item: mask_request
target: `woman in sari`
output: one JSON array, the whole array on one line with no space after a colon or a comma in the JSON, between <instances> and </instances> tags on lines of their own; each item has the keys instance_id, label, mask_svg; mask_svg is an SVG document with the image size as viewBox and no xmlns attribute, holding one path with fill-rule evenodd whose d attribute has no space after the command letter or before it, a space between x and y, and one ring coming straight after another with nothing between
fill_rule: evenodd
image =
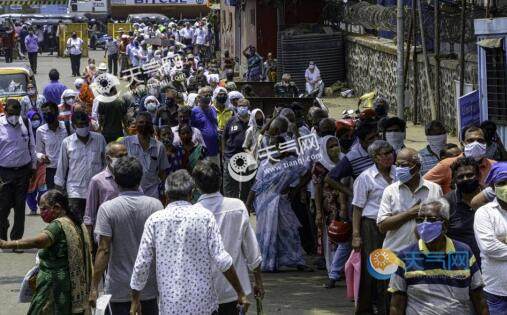
<instances>
[{"instance_id":1,"label":"woman in sari","mask_svg":"<svg viewBox=\"0 0 507 315\"><path fill-rule=\"evenodd\" d=\"M63 315L72 314L90 314L88 302L92 270L91 245L86 228L79 217L70 212L67 199L63 193L57 190L50 190L42 196L40 203L41 217L48 225L43 231L33 238L10 241L0 240L0 249L22 249L37 248L41 249L38 254L40 261L35 290L28 314L33 315L59 314Z\"/></svg>"},{"instance_id":2,"label":"woman in sari","mask_svg":"<svg viewBox=\"0 0 507 315\"><path fill-rule=\"evenodd\" d=\"M299 180L307 171L302 160L298 161L298 157L285 153L276 153L269 158L263 159L257 171L256 180L249 194L247 204L249 209L254 208L257 220L256 229L256 235L261 250L262 258L261 270L265 272L277 272L283 266L296 268L301 271L312 271L305 264L298 230L301 225L291 207L290 196L294 192L299 191L304 183ZM277 145L286 141L279 136L273 138L269 145Z\"/></svg>"},{"instance_id":3,"label":"woman in sari","mask_svg":"<svg viewBox=\"0 0 507 315\"><path fill-rule=\"evenodd\" d=\"M191 127L186 125L179 129L179 135L183 148L183 155L181 164L181 168L186 169L190 174L198 161L204 159L206 156L206 148L199 144L197 144L192 141L193 131Z\"/></svg>"}]
</instances>

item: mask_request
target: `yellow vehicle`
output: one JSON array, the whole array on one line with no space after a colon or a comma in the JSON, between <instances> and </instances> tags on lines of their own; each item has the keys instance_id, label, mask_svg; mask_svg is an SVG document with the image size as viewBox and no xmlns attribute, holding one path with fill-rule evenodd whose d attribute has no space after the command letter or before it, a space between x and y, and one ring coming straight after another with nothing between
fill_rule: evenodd
<instances>
[{"instance_id":1,"label":"yellow vehicle","mask_svg":"<svg viewBox=\"0 0 507 315\"><path fill-rule=\"evenodd\" d=\"M35 85L35 78L33 73L30 68L24 65L9 65L0 67L0 112L3 113L4 104L7 98L14 98L20 100L23 96L27 95L26 89L29 82Z\"/></svg>"}]
</instances>

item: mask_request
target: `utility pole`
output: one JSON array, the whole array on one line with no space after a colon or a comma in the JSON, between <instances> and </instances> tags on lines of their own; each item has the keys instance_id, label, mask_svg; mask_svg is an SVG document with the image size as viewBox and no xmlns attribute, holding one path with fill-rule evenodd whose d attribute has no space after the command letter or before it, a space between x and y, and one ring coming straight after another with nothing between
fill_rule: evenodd
<instances>
[{"instance_id":1,"label":"utility pole","mask_svg":"<svg viewBox=\"0 0 507 315\"><path fill-rule=\"evenodd\" d=\"M435 61L435 80L434 84L435 94L435 106L437 110L437 117L441 117L440 112L440 80L441 82L440 76L441 72L440 67L441 63L440 62L440 7L439 0L434 0L434 39Z\"/></svg>"},{"instance_id":2,"label":"utility pole","mask_svg":"<svg viewBox=\"0 0 507 315\"><path fill-rule=\"evenodd\" d=\"M404 11L403 0L397 0L397 76L396 85L397 107L397 116L402 119L404 119L405 78L404 77L404 15Z\"/></svg>"},{"instance_id":3,"label":"utility pole","mask_svg":"<svg viewBox=\"0 0 507 315\"><path fill-rule=\"evenodd\" d=\"M465 11L466 13L466 0L462 0L461 23L460 45L460 96L464 96L465 72L465 34L466 16Z\"/></svg>"}]
</instances>

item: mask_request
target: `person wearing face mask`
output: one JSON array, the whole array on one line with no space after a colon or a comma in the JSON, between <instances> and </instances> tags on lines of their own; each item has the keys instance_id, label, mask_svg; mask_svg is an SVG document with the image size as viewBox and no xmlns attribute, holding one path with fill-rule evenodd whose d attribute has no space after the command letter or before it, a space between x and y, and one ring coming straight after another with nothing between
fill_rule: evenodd
<instances>
[{"instance_id":1,"label":"person wearing face mask","mask_svg":"<svg viewBox=\"0 0 507 315\"><path fill-rule=\"evenodd\" d=\"M204 140L207 150L208 159L220 166L219 148L217 112L211 105L212 95L213 92L210 87L204 87L199 90L197 99L198 105L192 109L191 118L191 126L200 130Z\"/></svg>"},{"instance_id":2,"label":"person wearing face mask","mask_svg":"<svg viewBox=\"0 0 507 315\"><path fill-rule=\"evenodd\" d=\"M422 178L420 173L421 163L417 151L411 148L405 148L398 152L396 160L396 175L397 181L386 187L383 193L377 216L377 224L378 228L381 233L386 233L382 248L387 248L396 253L403 249L403 248L416 242L414 233L415 223L414 219L417 217L421 202L434 198L439 198L443 196L440 186Z\"/></svg>"},{"instance_id":3,"label":"person wearing face mask","mask_svg":"<svg viewBox=\"0 0 507 315\"><path fill-rule=\"evenodd\" d=\"M344 195L338 192L325 183L324 179L327 173L333 168L343 155L340 151L339 143L337 138L333 136L325 136L321 138L320 147L320 154L321 158L315 162L311 171L313 182L315 189L314 197L315 201L315 223L318 238L317 243L317 254L324 256L326 269L328 273L329 281L326 288L331 288L335 287L335 281L338 281L344 268L345 261L348 257L350 252L350 247L349 242L343 242L336 243L329 239L327 233L329 225L335 220L342 222L348 219L347 206L345 200Z\"/></svg>"},{"instance_id":4,"label":"person wearing face mask","mask_svg":"<svg viewBox=\"0 0 507 315\"><path fill-rule=\"evenodd\" d=\"M79 111L75 111L72 116L72 125L76 132L63 140L58 161L57 171L54 180L56 188L62 191L65 190L69 198L69 206L72 212L81 219L83 217L86 206L86 201L89 184L93 176L101 172L105 166L105 162L104 158L106 143L104 137L99 133L90 131L90 124L88 116L85 112Z\"/></svg>"},{"instance_id":5,"label":"person wearing face mask","mask_svg":"<svg viewBox=\"0 0 507 315\"><path fill-rule=\"evenodd\" d=\"M265 115L261 109L254 109L250 115L249 126L246 132L245 136L245 140L243 144L243 149L257 159L258 155L258 151L262 138L261 131L264 125L265 121Z\"/></svg>"},{"instance_id":6,"label":"person wearing face mask","mask_svg":"<svg viewBox=\"0 0 507 315\"><path fill-rule=\"evenodd\" d=\"M383 138L392 145L396 152L398 152L405 147L404 141L406 136L406 122L398 117L391 117L383 120L380 127L383 133Z\"/></svg>"},{"instance_id":7,"label":"person wearing face mask","mask_svg":"<svg viewBox=\"0 0 507 315\"><path fill-rule=\"evenodd\" d=\"M447 230L447 235L454 240L462 242L468 245L476 257L479 267L481 266L480 253L473 231L474 218L475 212L471 205L473 197L480 193L481 187L479 184L479 165L474 159L468 158L460 158L451 165L453 180L456 188L445 196L450 205L450 218Z\"/></svg>"},{"instance_id":8,"label":"person wearing face mask","mask_svg":"<svg viewBox=\"0 0 507 315\"><path fill-rule=\"evenodd\" d=\"M231 118L225 127L222 138L223 166L223 188L224 196L234 198L239 198L245 202L250 189L251 184L249 182L241 184L230 176L228 169L228 165L231 158L237 153L244 152L243 145L245 141L247 131L249 127L250 115L250 109L246 106L237 107L236 115Z\"/></svg>"},{"instance_id":9,"label":"person wearing face mask","mask_svg":"<svg viewBox=\"0 0 507 315\"><path fill-rule=\"evenodd\" d=\"M39 203L42 220L48 224L43 231L31 238L21 239L14 241L7 241L1 236L0 241L0 249L11 249L15 250L30 249L39 249L38 254L41 268L38 272L36 289L33 294L28 314L32 315L45 313L47 309L51 309L55 314L83 314L91 312L88 303L88 298L92 272L91 242L80 217L72 212L65 194L57 190L50 190L43 195Z\"/></svg>"},{"instance_id":10,"label":"person wearing face mask","mask_svg":"<svg viewBox=\"0 0 507 315\"><path fill-rule=\"evenodd\" d=\"M428 144L425 148L419 151L419 156L420 154L422 164L421 173L423 176L440 161L440 151L446 147L447 141L447 132L444 125L439 121L435 120L428 123L425 127L425 132Z\"/></svg>"},{"instance_id":11,"label":"person wearing face mask","mask_svg":"<svg viewBox=\"0 0 507 315\"><path fill-rule=\"evenodd\" d=\"M154 138L154 130L152 118L150 114L146 112L139 112L136 117L135 123L137 132L137 135L127 136L120 141L127 147L128 155L135 157L142 164L144 172L141 183L141 187L146 196L150 196L155 198L159 198L159 192L158 188L161 181L165 180L166 176L165 172L169 165L164 145L159 141Z\"/></svg>"},{"instance_id":12,"label":"person wearing face mask","mask_svg":"<svg viewBox=\"0 0 507 315\"><path fill-rule=\"evenodd\" d=\"M164 126L159 129L158 134L159 141L161 141L165 147L168 160L169 166L166 170L166 174L168 175L182 168L183 150L182 145L174 145L174 134L169 126Z\"/></svg>"},{"instance_id":13,"label":"person wearing face mask","mask_svg":"<svg viewBox=\"0 0 507 315\"><path fill-rule=\"evenodd\" d=\"M30 62L30 67L34 73L35 75L37 72L37 55L39 51L39 45L37 36L34 33L33 29L29 29L28 34L25 38L24 41L25 46L28 54L29 64Z\"/></svg>"},{"instance_id":14,"label":"person wearing face mask","mask_svg":"<svg viewBox=\"0 0 507 315\"><path fill-rule=\"evenodd\" d=\"M463 129L462 144L464 150L463 154L453 158L448 158L441 161L424 175L425 179L433 182L441 186L444 194L446 194L451 191L452 175L450 166L460 157L469 157L475 159L479 164L480 175L479 179L480 185L484 184L484 181L492 166L497 161L486 159L486 142L483 130L478 127L472 126L464 130Z\"/></svg>"},{"instance_id":15,"label":"person wearing face mask","mask_svg":"<svg viewBox=\"0 0 507 315\"><path fill-rule=\"evenodd\" d=\"M356 134L358 141L354 144L350 150L345 156L328 174L325 179L326 183L333 187L339 191L346 194L351 197L353 196L351 189L345 185L341 183L342 179L349 177L356 178L366 169L373 165L373 161L366 149L379 137L377 123L375 122L364 122L356 125Z\"/></svg>"},{"instance_id":16,"label":"person wearing face mask","mask_svg":"<svg viewBox=\"0 0 507 315\"><path fill-rule=\"evenodd\" d=\"M20 117L21 107L18 100L8 98L5 103L4 116L0 116L0 141L2 144L0 151L0 239L6 240L9 226L8 218L12 207L14 210L14 222L10 235L10 240L16 240L21 238L24 232L25 210L25 205L26 195L30 179L35 172L37 165L37 157L35 151L35 140L31 124L28 119Z\"/></svg>"},{"instance_id":17,"label":"person wearing face mask","mask_svg":"<svg viewBox=\"0 0 507 315\"><path fill-rule=\"evenodd\" d=\"M483 282L481 272L475 257L469 246L459 241L452 239L447 233L450 216L448 202L443 198L432 198L423 202L415 218L417 224L415 233L419 240L412 243L397 255L401 262L391 278L389 285L389 290L392 294L390 306L390 314L394 315L437 314L447 315L462 314L501 314L489 312L483 294ZM456 263L456 257L462 255L464 263ZM437 258L428 259L430 254ZM455 277L459 273L460 277Z\"/></svg>"},{"instance_id":18,"label":"person wearing face mask","mask_svg":"<svg viewBox=\"0 0 507 315\"><path fill-rule=\"evenodd\" d=\"M59 111L58 120L63 121L70 121L75 106L77 93L73 90L71 89L67 89L62 93L60 105L59 103L58 107Z\"/></svg>"},{"instance_id":19,"label":"person wearing face mask","mask_svg":"<svg viewBox=\"0 0 507 315\"><path fill-rule=\"evenodd\" d=\"M177 115L178 125L171 128L174 136L174 145L181 145L181 141L179 136L179 132L180 128L186 125L190 125L191 119L190 121L192 109L187 106L180 106L178 109L178 117ZM199 129L192 127L192 140L195 144L199 144L205 147L205 143L201 133Z\"/></svg>"},{"instance_id":20,"label":"person wearing face mask","mask_svg":"<svg viewBox=\"0 0 507 315\"><path fill-rule=\"evenodd\" d=\"M113 199L119 195L119 189L112 175L113 165L118 159L127 155L127 148L123 144L112 142L107 144L105 151L105 158L106 166L102 171L91 178L87 195L85 212L83 217L83 221L86 226L92 240L94 239L93 232L99 207L105 202Z\"/></svg>"},{"instance_id":21,"label":"person wearing face mask","mask_svg":"<svg viewBox=\"0 0 507 315\"><path fill-rule=\"evenodd\" d=\"M76 77L80 75L80 61L82 53L82 47L84 43L82 39L78 37L77 33L76 32L72 32L71 36L67 41L66 46L70 57L71 63L72 76Z\"/></svg>"},{"instance_id":22,"label":"person wearing face mask","mask_svg":"<svg viewBox=\"0 0 507 315\"><path fill-rule=\"evenodd\" d=\"M112 86L108 92L97 95L96 100L98 102L97 111L99 126L99 130L104 137L107 143L114 141L126 134L128 127L127 106L117 91L117 86Z\"/></svg>"},{"instance_id":23,"label":"person wearing face mask","mask_svg":"<svg viewBox=\"0 0 507 315\"><path fill-rule=\"evenodd\" d=\"M155 96L151 95L148 95L144 100L144 110L141 110L140 108L140 112L146 112L150 114L154 122L156 114L158 108L160 104L158 100Z\"/></svg>"},{"instance_id":24,"label":"person wearing face mask","mask_svg":"<svg viewBox=\"0 0 507 315\"><path fill-rule=\"evenodd\" d=\"M496 124L492 121L488 120L481 123L480 127L484 132L487 146L486 155L487 158L498 161L503 161L507 160L507 152L500 138L497 133L497 128Z\"/></svg>"},{"instance_id":25,"label":"person wearing face mask","mask_svg":"<svg viewBox=\"0 0 507 315\"><path fill-rule=\"evenodd\" d=\"M384 234L381 233L376 223L379 209L383 193L388 186L396 181L396 175L394 163L394 149L387 141L381 140L375 140L368 148L368 152L375 164L368 168L358 176L354 183L354 194L352 202L353 208L353 218L352 249L361 253L361 263L366 264L370 253L376 249L381 248L384 240ZM360 314L373 313L374 298L376 295L376 306L379 314L388 314L388 305L385 294L386 286L385 282L374 279L365 268L361 273L359 292L359 298L356 305L356 313Z\"/></svg>"},{"instance_id":26,"label":"person wearing face mask","mask_svg":"<svg viewBox=\"0 0 507 315\"><path fill-rule=\"evenodd\" d=\"M476 241L481 252L483 279L485 284L484 291L490 314L504 314L507 309L507 289L504 284L507 283L507 274L505 271L507 267L507 261L503 258L507 256L507 239L506 235L507 227L507 162L498 162L492 168L487 178L486 183L492 187L497 198L482 206L476 211L474 219L474 232Z\"/></svg>"},{"instance_id":27,"label":"person wearing face mask","mask_svg":"<svg viewBox=\"0 0 507 315\"><path fill-rule=\"evenodd\" d=\"M230 107L227 91L225 88L219 87L214 92L213 106L217 113L218 129L220 134L222 133L227 123L232 117L234 115L234 111Z\"/></svg>"},{"instance_id":28,"label":"person wearing face mask","mask_svg":"<svg viewBox=\"0 0 507 315\"><path fill-rule=\"evenodd\" d=\"M32 109L39 111L40 111L41 107L46 101L45 97L42 95L37 93L37 91L33 83L28 83L27 86L27 95L23 96L20 101L21 109L21 115L22 117L26 117L27 112Z\"/></svg>"},{"instance_id":29,"label":"person wearing face mask","mask_svg":"<svg viewBox=\"0 0 507 315\"><path fill-rule=\"evenodd\" d=\"M30 180L26 201L28 206L31 210L30 215L37 215L37 201L47 190L45 181L46 173L46 167L44 161L38 157L37 162L37 168L35 173ZM42 124L42 118L38 111L32 109L27 113L27 117L31 124L33 134L36 135L36 131ZM35 135L36 142L37 140Z\"/></svg>"},{"instance_id":30,"label":"person wearing face mask","mask_svg":"<svg viewBox=\"0 0 507 315\"><path fill-rule=\"evenodd\" d=\"M318 91L316 97L322 97L324 90L324 83L321 77L320 71L313 61L309 61L309 67L306 69L305 74L306 86L305 84L307 94L311 94L315 92L313 91Z\"/></svg>"}]
</instances>

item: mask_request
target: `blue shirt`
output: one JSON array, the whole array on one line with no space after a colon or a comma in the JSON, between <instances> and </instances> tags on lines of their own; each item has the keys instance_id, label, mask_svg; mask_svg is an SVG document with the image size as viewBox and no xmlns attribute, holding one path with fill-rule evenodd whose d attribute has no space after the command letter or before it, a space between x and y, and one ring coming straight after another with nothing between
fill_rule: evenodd
<instances>
[{"instance_id":1,"label":"blue shirt","mask_svg":"<svg viewBox=\"0 0 507 315\"><path fill-rule=\"evenodd\" d=\"M68 88L65 85L57 81L52 81L44 88L43 95L46 99L47 102L51 102L57 104L57 105L61 103L61 97L62 93Z\"/></svg>"},{"instance_id":2,"label":"blue shirt","mask_svg":"<svg viewBox=\"0 0 507 315\"><path fill-rule=\"evenodd\" d=\"M329 177L334 180L338 181L344 178L351 176L355 179L366 169L373 165L373 161L369 155L364 149L359 142L356 142L351 149L346 155L329 173Z\"/></svg>"},{"instance_id":3,"label":"blue shirt","mask_svg":"<svg viewBox=\"0 0 507 315\"><path fill-rule=\"evenodd\" d=\"M191 126L196 128L200 130L206 146L207 150L208 156L215 156L219 153L218 138L218 125L217 114L215 109L211 107L209 109L205 110L198 106L197 106L192 109L191 120Z\"/></svg>"}]
</instances>

